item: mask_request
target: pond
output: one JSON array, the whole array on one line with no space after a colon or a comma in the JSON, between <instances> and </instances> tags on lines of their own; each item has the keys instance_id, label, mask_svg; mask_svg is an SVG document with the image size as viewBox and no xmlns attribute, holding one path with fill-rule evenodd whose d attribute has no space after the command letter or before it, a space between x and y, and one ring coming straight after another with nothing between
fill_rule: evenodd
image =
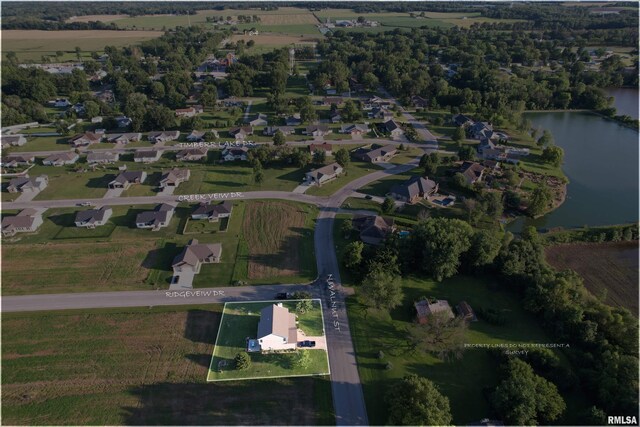
<instances>
[{"instance_id":1,"label":"pond","mask_svg":"<svg viewBox=\"0 0 640 427\"><path fill-rule=\"evenodd\" d=\"M552 134L556 144L564 149L565 153L563 171L570 181L567 189L568 195L566 201L556 210L538 219L518 218L506 228L517 233L524 226L532 225L540 229L559 227L571 228L585 226L598 226L634 222L638 221L639 186L638 181L638 132L592 114L575 112L537 112L526 114L536 128L549 130Z\"/></svg>"},{"instance_id":2,"label":"pond","mask_svg":"<svg viewBox=\"0 0 640 427\"><path fill-rule=\"evenodd\" d=\"M606 90L607 94L614 97L614 106L616 107L618 115L628 115L635 119L639 119L639 90L636 88L611 88Z\"/></svg>"}]
</instances>

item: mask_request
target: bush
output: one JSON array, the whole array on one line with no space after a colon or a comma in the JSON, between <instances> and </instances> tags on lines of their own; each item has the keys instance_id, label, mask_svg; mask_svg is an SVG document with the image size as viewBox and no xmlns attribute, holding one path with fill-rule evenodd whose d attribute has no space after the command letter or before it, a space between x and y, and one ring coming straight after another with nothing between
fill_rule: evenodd
<instances>
[{"instance_id":1,"label":"bush","mask_svg":"<svg viewBox=\"0 0 640 427\"><path fill-rule=\"evenodd\" d=\"M237 354L234 359L236 368L238 370L245 370L250 368L251 366L251 358L249 354L245 351L237 353Z\"/></svg>"},{"instance_id":2,"label":"bush","mask_svg":"<svg viewBox=\"0 0 640 427\"><path fill-rule=\"evenodd\" d=\"M393 369L393 364L391 362L387 362L385 366L386 371L387 370L389 370Z\"/></svg>"},{"instance_id":3,"label":"bush","mask_svg":"<svg viewBox=\"0 0 640 427\"><path fill-rule=\"evenodd\" d=\"M382 350L380 350L377 355L378 360L379 359L383 359L385 356L385 355Z\"/></svg>"},{"instance_id":4,"label":"bush","mask_svg":"<svg viewBox=\"0 0 640 427\"><path fill-rule=\"evenodd\" d=\"M492 308L484 309L481 307L476 307L475 312L479 318L485 321L490 324L498 326L504 325L506 323L506 319L503 313L497 310Z\"/></svg>"}]
</instances>

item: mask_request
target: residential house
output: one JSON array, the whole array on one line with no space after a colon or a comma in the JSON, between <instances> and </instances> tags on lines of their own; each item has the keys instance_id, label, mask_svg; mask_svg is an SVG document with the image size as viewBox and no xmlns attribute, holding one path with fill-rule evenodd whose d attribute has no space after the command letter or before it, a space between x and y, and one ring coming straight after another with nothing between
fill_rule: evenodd
<instances>
[{"instance_id":1,"label":"residential house","mask_svg":"<svg viewBox=\"0 0 640 427\"><path fill-rule=\"evenodd\" d=\"M52 166L60 166L73 164L79 159L79 155L74 152L62 152L51 155L47 157L43 160L43 165Z\"/></svg>"},{"instance_id":2,"label":"residential house","mask_svg":"<svg viewBox=\"0 0 640 427\"><path fill-rule=\"evenodd\" d=\"M484 158L485 150L496 150L496 144L488 138L483 138L482 140L481 138L479 145L477 146L477 150L480 156Z\"/></svg>"},{"instance_id":3,"label":"residential house","mask_svg":"<svg viewBox=\"0 0 640 427\"><path fill-rule=\"evenodd\" d=\"M0 139L2 148L6 148L12 146L23 146L27 141L26 136L21 134L17 134L19 135L12 135L0 136Z\"/></svg>"},{"instance_id":4,"label":"residential house","mask_svg":"<svg viewBox=\"0 0 640 427\"><path fill-rule=\"evenodd\" d=\"M268 124L267 119L267 115L262 113L258 113L258 114L252 116L248 118L246 122L251 126L253 127L258 126L267 126Z\"/></svg>"},{"instance_id":5,"label":"residential house","mask_svg":"<svg viewBox=\"0 0 640 427\"><path fill-rule=\"evenodd\" d=\"M161 151L153 149L141 149L136 151L134 154L134 162L143 163L152 163L158 161L161 157Z\"/></svg>"},{"instance_id":6,"label":"residential house","mask_svg":"<svg viewBox=\"0 0 640 427\"><path fill-rule=\"evenodd\" d=\"M176 187L183 182L188 181L190 177L190 170L188 169L172 168L172 169L163 173L160 180L159 185L160 188L171 187Z\"/></svg>"},{"instance_id":7,"label":"residential house","mask_svg":"<svg viewBox=\"0 0 640 427\"><path fill-rule=\"evenodd\" d=\"M17 177L10 180L9 184L7 187L7 191L11 193L18 193L16 192L29 193L38 192L43 190L47 187L48 183L48 175L41 175L35 178L31 178L27 175L21 177Z\"/></svg>"},{"instance_id":8,"label":"residential house","mask_svg":"<svg viewBox=\"0 0 640 427\"><path fill-rule=\"evenodd\" d=\"M201 142L205 140L206 131L201 131L193 130L186 138L187 141L192 142Z\"/></svg>"},{"instance_id":9,"label":"residential house","mask_svg":"<svg viewBox=\"0 0 640 427\"><path fill-rule=\"evenodd\" d=\"M201 161L202 159L206 159L208 151L208 147L197 147L191 148L184 149L180 151L176 154L176 161Z\"/></svg>"},{"instance_id":10,"label":"residential house","mask_svg":"<svg viewBox=\"0 0 640 427\"><path fill-rule=\"evenodd\" d=\"M296 316L280 304L272 304L265 307L261 310L257 333L257 340L260 347L261 351L272 351L295 350L297 346L297 335Z\"/></svg>"},{"instance_id":11,"label":"residential house","mask_svg":"<svg viewBox=\"0 0 640 427\"><path fill-rule=\"evenodd\" d=\"M35 232L43 222L41 212L35 209L28 208L23 210L14 216L4 216L1 223L2 231L2 235L6 237L14 236L16 233L23 232Z\"/></svg>"},{"instance_id":12,"label":"residential house","mask_svg":"<svg viewBox=\"0 0 640 427\"><path fill-rule=\"evenodd\" d=\"M353 227L360 233L360 239L365 243L373 245L378 245L382 243L387 236L395 231L395 227L393 218L371 215L354 215L352 222Z\"/></svg>"},{"instance_id":13,"label":"residential house","mask_svg":"<svg viewBox=\"0 0 640 427\"><path fill-rule=\"evenodd\" d=\"M325 106L329 106L333 105L340 106L342 105L344 101L342 97L325 97L323 100L323 105Z\"/></svg>"},{"instance_id":14,"label":"residential house","mask_svg":"<svg viewBox=\"0 0 640 427\"><path fill-rule=\"evenodd\" d=\"M242 127L236 127L229 130L229 134L237 140L242 140L246 139L248 135L253 135L253 130L252 126L244 126Z\"/></svg>"},{"instance_id":15,"label":"residential house","mask_svg":"<svg viewBox=\"0 0 640 427\"><path fill-rule=\"evenodd\" d=\"M309 145L309 149L311 154L315 153L317 151L322 151L327 155L332 155L332 144L330 144L325 142L321 144L313 144L313 143Z\"/></svg>"},{"instance_id":16,"label":"residential house","mask_svg":"<svg viewBox=\"0 0 640 427\"><path fill-rule=\"evenodd\" d=\"M396 200L412 204L416 203L421 199L427 199L437 193L439 187L436 182L427 178L419 176L413 176L408 180L401 184L393 186L390 191L390 196Z\"/></svg>"},{"instance_id":17,"label":"residential house","mask_svg":"<svg viewBox=\"0 0 640 427\"><path fill-rule=\"evenodd\" d=\"M478 320L475 314L475 313L469 304L466 301L462 301L456 306L456 310L459 316L464 318L466 320L472 321L476 321Z\"/></svg>"},{"instance_id":18,"label":"residential house","mask_svg":"<svg viewBox=\"0 0 640 427\"><path fill-rule=\"evenodd\" d=\"M178 275L183 272L197 274L200 272L202 264L219 263L221 258L222 251L222 247L220 243L208 244L199 244L197 239L192 239L178 256L175 257L172 264L174 275Z\"/></svg>"},{"instance_id":19,"label":"residential house","mask_svg":"<svg viewBox=\"0 0 640 427\"><path fill-rule=\"evenodd\" d=\"M282 132L284 136L290 135L295 133L295 128L290 126L269 126L264 128L263 133L266 136L274 136L278 130L279 131Z\"/></svg>"},{"instance_id":20,"label":"residential house","mask_svg":"<svg viewBox=\"0 0 640 427\"><path fill-rule=\"evenodd\" d=\"M309 185L315 185L320 186L323 184L336 178L343 172L343 168L337 163L333 163L310 171L305 174L305 182Z\"/></svg>"},{"instance_id":21,"label":"residential house","mask_svg":"<svg viewBox=\"0 0 640 427\"><path fill-rule=\"evenodd\" d=\"M119 117L115 117L116 122L118 127L121 128L125 128L132 124L132 120L126 116L117 116Z\"/></svg>"},{"instance_id":22,"label":"residential house","mask_svg":"<svg viewBox=\"0 0 640 427\"><path fill-rule=\"evenodd\" d=\"M385 162L389 160L397 154L397 147L393 145L388 145L374 149L369 149L361 148L353 152L353 156L357 159L368 162L372 163L379 162Z\"/></svg>"},{"instance_id":23,"label":"residential house","mask_svg":"<svg viewBox=\"0 0 640 427\"><path fill-rule=\"evenodd\" d=\"M88 164L107 164L114 163L119 160L119 153L115 152L96 152L87 154L87 160Z\"/></svg>"},{"instance_id":24,"label":"residential house","mask_svg":"<svg viewBox=\"0 0 640 427\"><path fill-rule=\"evenodd\" d=\"M484 173L484 167L478 163L474 162L465 161L462 165L460 171L466 180L467 184L471 185L482 180Z\"/></svg>"},{"instance_id":25,"label":"residential house","mask_svg":"<svg viewBox=\"0 0 640 427\"><path fill-rule=\"evenodd\" d=\"M385 122L384 121L383 126L385 131L390 134L390 136L394 138L402 136L404 132L398 123L394 120L389 120Z\"/></svg>"},{"instance_id":26,"label":"residential house","mask_svg":"<svg viewBox=\"0 0 640 427\"><path fill-rule=\"evenodd\" d=\"M195 105L190 107L182 109L176 109L175 112L176 116L181 117L193 117L203 112L203 107L200 105Z\"/></svg>"},{"instance_id":27,"label":"residential house","mask_svg":"<svg viewBox=\"0 0 640 427\"><path fill-rule=\"evenodd\" d=\"M131 142L136 142L142 140L142 133L126 133L106 134L106 141L110 143L123 144L127 144Z\"/></svg>"},{"instance_id":28,"label":"residential house","mask_svg":"<svg viewBox=\"0 0 640 427\"><path fill-rule=\"evenodd\" d=\"M463 114L457 114L452 117L452 121L454 125L460 127L460 126L465 127L470 126L474 124L474 121L469 117Z\"/></svg>"},{"instance_id":29,"label":"residential house","mask_svg":"<svg viewBox=\"0 0 640 427\"><path fill-rule=\"evenodd\" d=\"M493 128L491 124L487 122L476 122L468 128L468 133L471 138L476 139L486 139L484 138L492 139L496 139L498 135L494 135Z\"/></svg>"},{"instance_id":30,"label":"residential house","mask_svg":"<svg viewBox=\"0 0 640 427\"><path fill-rule=\"evenodd\" d=\"M321 136L325 136L331 133L332 132L327 125L310 125L305 128L304 134L307 135L316 137Z\"/></svg>"},{"instance_id":31,"label":"residential house","mask_svg":"<svg viewBox=\"0 0 640 427\"><path fill-rule=\"evenodd\" d=\"M342 120L341 115L338 111L334 111L336 112L331 113L330 117L330 121L333 123L338 123Z\"/></svg>"},{"instance_id":32,"label":"residential house","mask_svg":"<svg viewBox=\"0 0 640 427\"><path fill-rule=\"evenodd\" d=\"M94 124L102 123L103 121L103 117L99 116L98 116L91 118L91 123Z\"/></svg>"},{"instance_id":33,"label":"residential house","mask_svg":"<svg viewBox=\"0 0 640 427\"><path fill-rule=\"evenodd\" d=\"M177 140L180 135L180 131L163 131L161 132L156 131L148 133L148 140L153 143L165 143L171 141Z\"/></svg>"},{"instance_id":34,"label":"residential house","mask_svg":"<svg viewBox=\"0 0 640 427\"><path fill-rule=\"evenodd\" d=\"M301 118L299 113L296 113L291 116L288 116L285 120L286 125L289 126L298 126L302 124Z\"/></svg>"},{"instance_id":35,"label":"residential house","mask_svg":"<svg viewBox=\"0 0 640 427\"><path fill-rule=\"evenodd\" d=\"M230 217L233 209L233 204L229 201L225 201L219 204L203 203L199 204L194 210L191 215L191 219L196 220L200 220L205 219L211 222L218 222L222 218L226 218Z\"/></svg>"},{"instance_id":36,"label":"residential house","mask_svg":"<svg viewBox=\"0 0 640 427\"><path fill-rule=\"evenodd\" d=\"M357 135L367 134L369 131L369 129L368 125L362 124L346 124L341 126L340 133L346 134Z\"/></svg>"},{"instance_id":37,"label":"residential house","mask_svg":"<svg viewBox=\"0 0 640 427\"><path fill-rule=\"evenodd\" d=\"M137 214L136 219L136 227L140 229L152 229L152 231L157 231L161 228L168 226L175 211L175 206L163 203L158 205L151 211L147 211Z\"/></svg>"},{"instance_id":38,"label":"residential house","mask_svg":"<svg viewBox=\"0 0 640 427\"><path fill-rule=\"evenodd\" d=\"M57 108L65 108L70 106L71 104L67 98L56 98L55 100L51 101L49 101L49 105L50 104Z\"/></svg>"},{"instance_id":39,"label":"residential house","mask_svg":"<svg viewBox=\"0 0 640 427\"><path fill-rule=\"evenodd\" d=\"M437 315L441 316L447 319L453 319L454 315L449 304L446 300L430 299L419 301L414 304L417 313L416 318L418 323L423 324L427 323L430 316Z\"/></svg>"},{"instance_id":40,"label":"residential house","mask_svg":"<svg viewBox=\"0 0 640 427\"><path fill-rule=\"evenodd\" d=\"M72 147L78 147L87 146L91 144L98 143L103 139L104 135L92 132L86 132L83 134L79 134L72 137L69 141Z\"/></svg>"},{"instance_id":41,"label":"residential house","mask_svg":"<svg viewBox=\"0 0 640 427\"><path fill-rule=\"evenodd\" d=\"M230 161L238 161L236 160L246 161L248 158L248 148L244 147L230 147L224 149L221 154L222 160L227 162Z\"/></svg>"},{"instance_id":42,"label":"residential house","mask_svg":"<svg viewBox=\"0 0 640 427\"><path fill-rule=\"evenodd\" d=\"M482 163L483 166L485 166L485 168L492 170L499 170L500 168L500 162L493 160L484 160Z\"/></svg>"},{"instance_id":43,"label":"residential house","mask_svg":"<svg viewBox=\"0 0 640 427\"><path fill-rule=\"evenodd\" d=\"M14 154L10 154L5 157L2 161L3 166L11 168L21 166L27 166L33 164L35 160L35 156L31 154L23 153L21 154L18 153Z\"/></svg>"},{"instance_id":44,"label":"residential house","mask_svg":"<svg viewBox=\"0 0 640 427\"><path fill-rule=\"evenodd\" d=\"M393 112L379 107L375 107L370 111L368 113L368 118L373 119L381 119L385 121L391 120L395 117L394 116Z\"/></svg>"},{"instance_id":45,"label":"residential house","mask_svg":"<svg viewBox=\"0 0 640 427\"><path fill-rule=\"evenodd\" d=\"M78 116L81 116L85 114L86 110L85 106L81 103L77 103L69 107L68 111L72 113L74 113Z\"/></svg>"},{"instance_id":46,"label":"residential house","mask_svg":"<svg viewBox=\"0 0 640 427\"><path fill-rule=\"evenodd\" d=\"M108 188L113 189L121 188L123 189L127 189L133 184L139 184L143 183L146 179L147 175L145 171L122 171L115 179L108 183Z\"/></svg>"},{"instance_id":47,"label":"residential house","mask_svg":"<svg viewBox=\"0 0 640 427\"><path fill-rule=\"evenodd\" d=\"M103 206L98 209L91 209L83 211L77 212L75 219L75 223L76 227L80 227L93 229L95 227L104 225L109 219L112 215L113 212L111 207L107 206Z\"/></svg>"},{"instance_id":48,"label":"residential house","mask_svg":"<svg viewBox=\"0 0 640 427\"><path fill-rule=\"evenodd\" d=\"M427 108L429 105L428 101L424 98L420 96L416 95L415 95L411 97L411 102L414 107L421 108Z\"/></svg>"}]
</instances>

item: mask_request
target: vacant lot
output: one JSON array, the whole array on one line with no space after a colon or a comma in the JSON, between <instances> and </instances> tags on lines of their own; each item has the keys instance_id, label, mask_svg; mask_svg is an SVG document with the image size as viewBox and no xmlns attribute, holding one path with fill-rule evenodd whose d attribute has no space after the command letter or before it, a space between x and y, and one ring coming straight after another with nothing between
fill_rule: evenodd
<instances>
[{"instance_id":1,"label":"vacant lot","mask_svg":"<svg viewBox=\"0 0 640 427\"><path fill-rule=\"evenodd\" d=\"M247 204L243 226L243 234L248 252L248 279L257 279L284 276L307 276L311 271L315 271L313 257L313 218L315 218L315 207L276 201L262 202L255 201Z\"/></svg>"},{"instance_id":2,"label":"vacant lot","mask_svg":"<svg viewBox=\"0 0 640 427\"><path fill-rule=\"evenodd\" d=\"M125 241L105 243L49 243L45 245L4 245L2 257L2 294L54 293L70 291L74 288L81 288L85 291L135 290L149 289L143 284L150 270L143 266L143 261L155 246L154 240L144 240L140 241Z\"/></svg>"},{"instance_id":3,"label":"vacant lot","mask_svg":"<svg viewBox=\"0 0 640 427\"><path fill-rule=\"evenodd\" d=\"M51 55L59 51L67 52L74 51L76 46L83 51L102 51L106 45L121 47L156 38L164 34L159 31L119 31L99 30L59 31L23 30L4 30L1 36L3 53L14 51L20 59L38 59L43 55Z\"/></svg>"},{"instance_id":4,"label":"vacant lot","mask_svg":"<svg viewBox=\"0 0 640 427\"><path fill-rule=\"evenodd\" d=\"M324 378L297 378L243 382L205 383L222 309L221 305L100 310L47 312L3 315L2 330L3 397L2 404L3 422L12 425L146 425L245 425L272 424L275 419L287 425L329 424L333 422L330 382Z\"/></svg>"},{"instance_id":5,"label":"vacant lot","mask_svg":"<svg viewBox=\"0 0 640 427\"><path fill-rule=\"evenodd\" d=\"M609 243L579 243L558 245L549 247L545 251L547 261L555 268L560 270L571 269L578 272L583 279L586 287L591 293L599 297L606 293L606 302L611 305L629 309L634 316L638 317L638 285L639 281L638 272L638 242L631 242Z\"/></svg>"},{"instance_id":6,"label":"vacant lot","mask_svg":"<svg viewBox=\"0 0 640 427\"><path fill-rule=\"evenodd\" d=\"M242 35L234 35L229 39L233 42L236 42L240 40L245 40L245 42L252 40L254 41L256 45L263 46L277 47L286 46L293 44L304 44L315 45L318 40L318 38L288 35L268 34L260 34L256 36Z\"/></svg>"},{"instance_id":7,"label":"vacant lot","mask_svg":"<svg viewBox=\"0 0 640 427\"><path fill-rule=\"evenodd\" d=\"M292 354L271 354L251 353L252 366L246 370L236 370L233 358L239 353L246 350L248 337L255 339L260 318L260 310L276 301L267 302L241 303L226 303L220 329L220 335L216 342L211 367L207 376L208 381L222 381L232 379L265 378L272 377L323 375L329 374L328 360L326 351L318 349L308 350L297 350L307 352L311 358L307 367L296 367L291 364ZM313 309L298 317L299 322L298 327L308 336L319 336L324 335L322 325L322 309L320 300L312 300ZM295 302L283 303L291 312L295 312Z\"/></svg>"}]
</instances>

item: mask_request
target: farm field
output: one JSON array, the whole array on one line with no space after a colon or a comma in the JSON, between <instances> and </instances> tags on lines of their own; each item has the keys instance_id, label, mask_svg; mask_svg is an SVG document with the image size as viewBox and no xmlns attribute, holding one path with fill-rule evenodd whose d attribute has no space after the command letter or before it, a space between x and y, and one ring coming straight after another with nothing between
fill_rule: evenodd
<instances>
[{"instance_id":1,"label":"farm field","mask_svg":"<svg viewBox=\"0 0 640 427\"><path fill-rule=\"evenodd\" d=\"M638 246L637 242L578 243L556 245L545 248L546 261L558 270L571 269L577 272L584 280L584 285L593 295L600 297L606 292L605 302L610 305L628 309L634 316L638 317Z\"/></svg>"},{"instance_id":2,"label":"farm field","mask_svg":"<svg viewBox=\"0 0 640 427\"><path fill-rule=\"evenodd\" d=\"M317 208L310 205L297 204L279 201L252 201L247 204L243 224L243 239L240 245L243 249L239 262L247 261L247 277L252 283L256 280L260 282L285 276L290 280L295 277L301 281L311 280L315 277L316 269L314 254L313 231Z\"/></svg>"},{"instance_id":3,"label":"farm field","mask_svg":"<svg viewBox=\"0 0 640 427\"><path fill-rule=\"evenodd\" d=\"M490 354L488 349L469 348L464 351L461 359L441 360L415 349L407 338L406 329L412 325L413 303L425 296L446 299L453 306L464 299L474 308L495 308L507 319L503 326L492 325L482 320L470 324L465 341L470 344L546 343L550 339L539 326L533 316L523 310L518 298L497 288L491 281L473 277L457 276L439 283L417 278L403 278L402 283L404 298L402 305L390 312L367 309L351 297L346 301L370 423L374 425L384 425L387 421L386 405L384 401L385 392L394 382L411 373L426 377L438 386L442 394L449 397L454 424L461 425L476 422L492 412L484 394L484 389L495 387L498 382L496 361ZM571 423L570 415L584 411L582 396L578 392L566 393L567 415L565 422ZM378 358L378 351L384 352L384 358ZM562 362L567 363L563 355L559 353ZM391 369L386 369L387 362L392 364Z\"/></svg>"},{"instance_id":4,"label":"farm field","mask_svg":"<svg viewBox=\"0 0 640 427\"><path fill-rule=\"evenodd\" d=\"M223 305L209 304L205 306L139 308L4 314L2 327L3 343L2 362L5 369L2 378L3 395L2 408L4 422L13 425L37 424L46 425L65 425L71 420L78 425L211 425L244 425L267 424L275 418L292 425L324 425L334 423L329 379L318 377L276 379L246 382L205 383ZM273 397L267 400L263 399L264 394Z\"/></svg>"},{"instance_id":5,"label":"farm field","mask_svg":"<svg viewBox=\"0 0 640 427\"><path fill-rule=\"evenodd\" d=\"M4 30L1 35L2 41L2 51L5 55L9 50L15 52L20 60L39 59L43 55L55 55L56 51L71 52L77 46L83 51L94 51L101 52L106 45L121 47L156 38L163 34L159 31L112 31L106 30L52 31L30 30Z\"/></svg>"},{"instance_id":6,"label":"farm field","mask_svg":"<svg viewBox=\"0 0 640 427\"><path fill-rule=\"evenodd\" d=\"M320 375L327 375L329 371L327 352L320 349L297 350L296 353L307 352L310 358L308 366L304 367L298 367L292 366L291 361L292 354L277 353L273 354L250 353L251 361L251 367L245 370L236 370L233 358L239 353L246 350L247 345L246 338L251 337L255 339L260 318L260 310L267 306L277 303L277 301L265 301L263 302L237 303L226 303L224 309L220 327L220 335L216 341L211 364L207 377L207 381L220 381L238 379ZM296 301L283 302L283 306L287 308L298 316L298 329L304 332L306 336L324 336L321 300L312 300L312 309L303 314L296 313L295 309Z\"/></svg>"}]
</instances>

